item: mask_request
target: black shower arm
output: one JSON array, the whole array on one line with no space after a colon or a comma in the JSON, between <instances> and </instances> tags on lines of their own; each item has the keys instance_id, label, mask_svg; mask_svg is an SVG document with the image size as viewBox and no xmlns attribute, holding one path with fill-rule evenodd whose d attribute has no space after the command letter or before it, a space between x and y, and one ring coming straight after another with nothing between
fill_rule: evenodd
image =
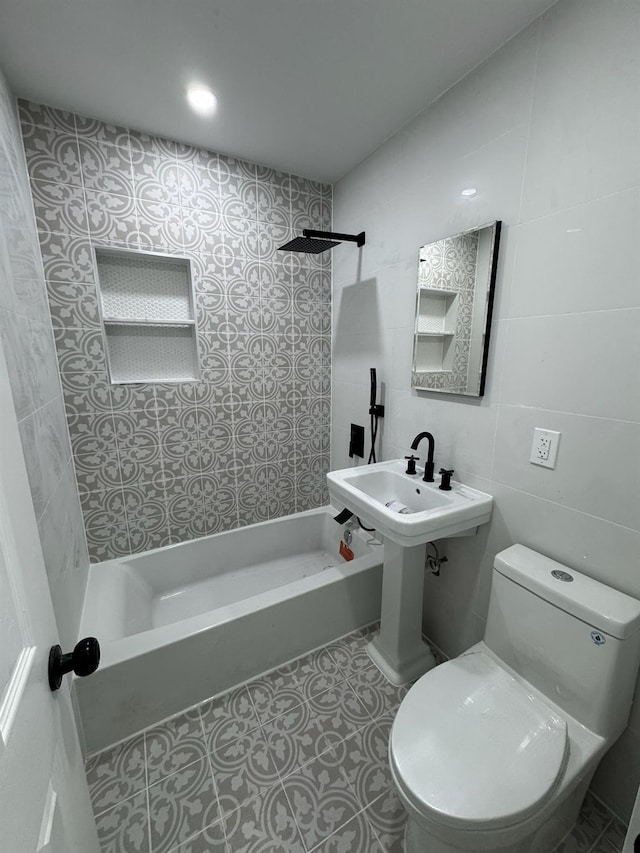
<instances>
[{"instance_id":1,"label":"black shower arm","mask_svg":"<svg viewBox=\"0 0 640 853\"><path fill-rule=\"evenodd\" d=\"M331 240L335 240L343 242L355 242L360 247L365 244L365 232L363 231L356 235L334 232L329 232L307 229L303 229L303 236L307 238L314 238Z\"/></svg>"}]
</instances>

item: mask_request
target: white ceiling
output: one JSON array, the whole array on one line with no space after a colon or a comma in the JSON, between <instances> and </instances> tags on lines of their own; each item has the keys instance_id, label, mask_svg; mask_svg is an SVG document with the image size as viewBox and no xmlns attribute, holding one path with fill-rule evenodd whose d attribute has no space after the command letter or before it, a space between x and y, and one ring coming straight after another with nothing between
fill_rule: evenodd
<instances>
[{"instance_id":1,"label":"white ceiling","mask_svg":"<svg viewBox=\"0 0 640 853\"><path fill-rule=\"evenodd\" d=\"M0 0L0 63L17 95L251 160L320 180L334 182L487 56L550 6L554 0L243 0ZM184 99L184 87L193 80L209 84L220 98L215 117L205 120L192 113Z\"/></svg>"}]
</instances>

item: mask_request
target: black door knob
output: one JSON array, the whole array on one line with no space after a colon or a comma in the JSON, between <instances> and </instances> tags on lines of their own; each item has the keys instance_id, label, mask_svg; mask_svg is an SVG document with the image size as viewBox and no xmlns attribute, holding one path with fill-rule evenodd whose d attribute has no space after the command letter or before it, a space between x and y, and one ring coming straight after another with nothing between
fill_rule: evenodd
<instances>
[{"instance_id":1,"label":"black door knob","mask_svg":"<svg viewBox=\"0 0 640 853\"><path fill-rule=\"evenodd\" d=\"M51 647L49 658L48 674L49 686L53 692L60 688L63 676L72 670L77 675L82 677L92 674L98 667L100 660L100 646L98 640L93 637L88 637L79 641L72 652L64 654L60 646L56 645Z\"/></svg>"}]
</instances>

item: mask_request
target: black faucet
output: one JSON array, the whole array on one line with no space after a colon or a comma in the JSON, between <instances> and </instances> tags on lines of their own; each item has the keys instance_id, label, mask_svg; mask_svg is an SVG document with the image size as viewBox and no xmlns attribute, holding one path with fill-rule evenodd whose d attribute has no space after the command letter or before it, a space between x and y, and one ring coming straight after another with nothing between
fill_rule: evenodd
<instances>
[{"instance_id":1,"label":"black faucet","mask_svg":"<svg viewBox=\"0 0 640 853\"><path fill-rule=\"evenodd\" d=\"M424 471L423 481L428 482L434 482L434 456L435 444L433 435L430 433L425 431L418 434L414 439L411 445L411 450L417 450L418 446L422 439L427 438L429 445L428 456L425 464Z\"/></svg>"}]
</instances>

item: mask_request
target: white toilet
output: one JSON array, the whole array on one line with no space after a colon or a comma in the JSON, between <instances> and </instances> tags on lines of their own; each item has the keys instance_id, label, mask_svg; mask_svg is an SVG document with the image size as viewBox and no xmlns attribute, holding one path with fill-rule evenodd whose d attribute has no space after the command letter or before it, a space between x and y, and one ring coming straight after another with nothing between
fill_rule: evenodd
<instances>
[{"instance_id":1,"label":"white toilet","mask_svg":"<svg viewBox=\"0 0 640 853\"><path fill-rule=\"evenodd\" d=\"M405 853L457 853L464 850L500 853L549 853L571 828L599 760L626 727L640 659L640 602L567 568L518 544L496 555L487 623L483 641L420 678L404 698L393 724L389 749L392 774L409 817L405 837Z\"/></svg>"}]
</instances>

